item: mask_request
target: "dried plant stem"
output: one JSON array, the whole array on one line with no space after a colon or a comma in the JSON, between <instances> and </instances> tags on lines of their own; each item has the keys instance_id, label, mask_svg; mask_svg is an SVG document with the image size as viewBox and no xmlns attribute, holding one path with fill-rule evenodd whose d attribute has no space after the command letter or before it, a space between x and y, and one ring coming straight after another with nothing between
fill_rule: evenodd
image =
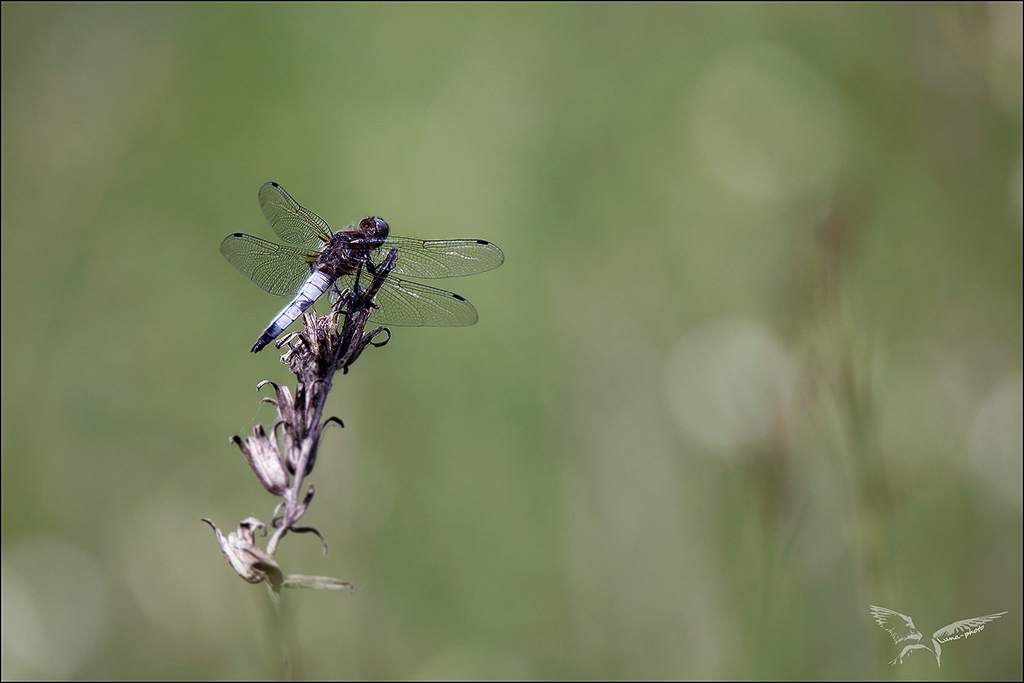
<instances>
[{"instance_id":1,"label":"dried plant stem","mask_svg":"<svg viewBox=\"0 0 1024 683\"><path fill-rule=\"evenodd\" d=\"M379 327L366 334L364 330L373 309L373 298L395 265L398 250L392 249L383 262L367 275L368 287L344 292L327 316L321 317L310 311L303 315L304 329L280 339L275 346L289 345L281 359L297 377L294 399L288 388L267 380L260 382L257 389L273 385L277 396L260 399L277 407L278 419L268 435L260 424L254 428L254 435L243 439L235 435L230 441L239 447L263 486L272 493L283 498L270 522L274 530L264 550L255 544L255 533L258 528L265 533L266 526L256 518L243 519L236 531L224 536L210 520L204 519L213 529L226 559L243 579L252 583L266 581L274 598L278 596L281 588L301 587L323 589L352 588L351 584L329 577L284 574L275 559L279 543L289 531L316 534L328 551L324 537L314 528L297 524L312 502L315 487L303 483L315 465L320 438L325 427L332 422L344 426L337 416L322 420L324 406L338 368L345 373L368 345L381 346L387 343L390 333L381 342L375 339L387 329Z\"/></svg>"}]
</instances>

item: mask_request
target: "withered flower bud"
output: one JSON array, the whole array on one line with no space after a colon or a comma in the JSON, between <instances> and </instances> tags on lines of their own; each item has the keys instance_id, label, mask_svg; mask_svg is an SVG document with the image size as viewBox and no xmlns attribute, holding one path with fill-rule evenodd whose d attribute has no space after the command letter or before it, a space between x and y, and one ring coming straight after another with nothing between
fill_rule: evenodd
<instances>
[{"instance_id":1,"label":"withered flower bud","mask_svg":"<svg viewBox=\"0 0 1024 683\"><path fill-rule=\"evenodd\" d=\"M246 581L252 583L259 583L266 580L276 592L280 588L284 580L284 574L272 556L255 544L255 529L262 529L265 536L266 526L253 516L242 521L235 532L231 532L225 537L212 521L206 518L202 519L213 528L225 558L235 571Z\"/></svg>"},{"instance_id":2,"label":"withered flower bud","mask_svg":"<svg viewBox=\"0 0 1024 683\"><path fill-rule=\"evenodd\" d=\"M243 440L237 436L231 437L230 441L238 445L247 461L260 481L268 491L275 495L282 496L287 489L289 480L279 448L276 436L268 436L261 425L257 425L254 429L254 435Z\"/></svg>"}]
</instances>

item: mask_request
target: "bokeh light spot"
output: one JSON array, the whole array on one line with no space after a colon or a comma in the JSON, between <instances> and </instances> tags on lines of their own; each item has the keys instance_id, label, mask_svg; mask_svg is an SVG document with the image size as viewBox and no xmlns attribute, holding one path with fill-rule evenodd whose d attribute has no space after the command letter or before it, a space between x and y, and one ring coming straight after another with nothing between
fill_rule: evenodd
<instances>
[{"instance_id":1,"label":"bokeh light spot","mask_svg":"<svg viewBox=\"0 0 1024 683\"><path fill-rule=\"evenodd\" d=\"M710 68L696 86L691 102L691 132L701 155L721 182L739 194L754 200L779 202L795 198L831 185L843 160L847 134L847 110L823 76L792 52L771 44L757 44L743 47Z\"/></svg>"},{"instance_id":2,"label":"bokeh light spot","mask_svg":"<svg viewBox=\"0 0 1024 683\"><path fill-rule=\"evenodd\" d=\"M47 536L31 538L17 543L4 550L2 576L2 628L3 678L66 678L74 675L102 648L108 630L109 592L103 573L91 556L79 547L61 538Z\"/></svg>"},{"instance_id":3,"label":"bokeh light spot","mask_svg":"<svg viewBox=\"0 0 1024 683\"><path fill-rule=\"evenodd\" d=\"M998 493L1014 503L1020 508L1024 507L1024 487L1022 483L1024 448L1024 377L1017 375L1003 380L982 400L975 414L969 441L969 450L972 462L987 483Z\"/></svg>"},{"instance_id":4,"label":"bokeh light spot","mask_svg":"<svg viewBox=\"0 0 1024 683\"><path fill-rule=\"evenodd\" d=\"M755 320L743 318L721 318L687 332L677 343L669 362L667 377L670 402L675 418L684 432L699 443L729 456L739 448L767 437L773 428L781 406L789 401L793 384L793 364L786 350L767 328Z\"/></svg>"}]
</instances>

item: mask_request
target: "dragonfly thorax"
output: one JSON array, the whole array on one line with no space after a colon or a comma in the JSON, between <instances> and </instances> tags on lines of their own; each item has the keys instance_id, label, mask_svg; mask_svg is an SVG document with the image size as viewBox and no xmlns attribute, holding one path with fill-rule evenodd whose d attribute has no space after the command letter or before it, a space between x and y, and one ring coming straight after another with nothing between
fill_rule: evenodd
<instances>
[{"instance_id":1,"label":"dragonfly thorax","mask_svg":"<svg viewBox=\"0 0 1024 683\"><path fill-rule=\"evenodd\" d=\"M383 244L389 233L389 226L384 220L374 217L368 217L361 220L358 227L333 234L321 249L317 259L311 268L324 272L333 279L343 275L357 272L361 264L372 266L371 253Z\"/></svg>"}]
</instances>

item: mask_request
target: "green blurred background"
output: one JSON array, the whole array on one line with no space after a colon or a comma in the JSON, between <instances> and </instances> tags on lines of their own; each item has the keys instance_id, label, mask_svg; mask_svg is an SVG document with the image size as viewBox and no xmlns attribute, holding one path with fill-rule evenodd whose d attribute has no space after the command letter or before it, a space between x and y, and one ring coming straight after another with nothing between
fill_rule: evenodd
<instances>
[{"instance_id":1,"label":"green blurred background","mask_svg":"<svg viewBox=\"0 0 1024 683\"><path fill-rule=\"evenodd\" d=\"M446 284L476 304L481 322L468 329L395 329L390 345L369 351L336 384L327 408L347 425L327 432L312 479L318 493L305 519L328 538L327 558L313 536L288 536L277 555L286 572L332 575L355 583L357 593L287 591L284 620L298 678L1022 678L1022 184L1021 5L310 5L292 4L50 5L2 4L2 509L4 678L259 678L279 675L280 657L263 587L244 584L225 563L203 516L228 530L249 514L269 522L273 503L227 438L275 419L254 389L259 380L291 381L272 348L254 357L248 348L284 302L257 289L219 256L220 239L235 230L271 238L255 196L272 179L338 229L368 214L383 215L400 236L493 240L507 255L500 270ZM889 668L899 649L867 614L870 603L907 613L926 634L959 619L1008 610L981 634L945 646L940 669L927 651Z\"/></svg>"}]
</instances>

